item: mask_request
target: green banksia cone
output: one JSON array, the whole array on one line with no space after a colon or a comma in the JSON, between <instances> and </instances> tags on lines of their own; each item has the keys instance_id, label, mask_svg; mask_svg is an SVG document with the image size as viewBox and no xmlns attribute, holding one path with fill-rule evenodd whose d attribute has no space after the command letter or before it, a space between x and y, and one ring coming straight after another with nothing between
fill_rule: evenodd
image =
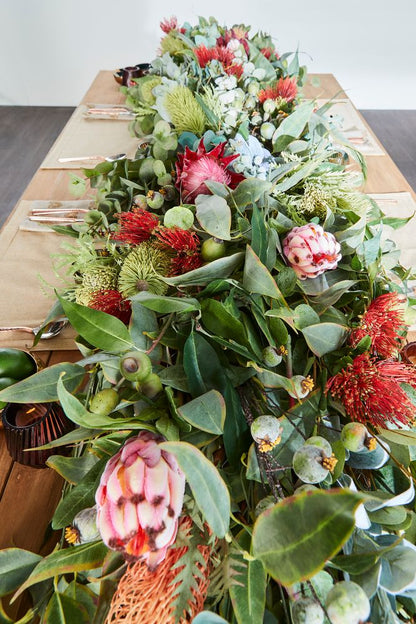
<instances>
[{"instance_id":1,"label":"green banksia cone","mask_svg":"<svg viewBox=\"0 0 416 624\"><path fill-rule=\"evenodd\" d=\"M82 276L82 282L80 286L75 289L75 302L82 305L88 306L92 297L97 291L108 290L112 290L116 289L118 273L117 268L108 265L100 264L92 264L87 267Z\"/></svg>"},{"instance_id":2,"label":"green banksia cone","mask_svg":"<svg viewBox=\"0 0 416 624\"><path fill-rule=\"evenodd\" d=\"M126 258L120 270L118 281L118 288L124 298L128 298L142 291L148 291L154 294L163 295L167 290L168 286L161 278L161 276L166 276L170 268L170 258L168 254L154 246L148 242L143 242L136 246Z\"/></svg>"},{"instance_id":3,"label":"green banksia cone","mask_svg":"<svg viewBox=\"0 0 416 624\"><path fill-rule=\"evenodd\" d=\"M120 362L120 372L128 381L143 381L148 378L152 370L152 364L150 359L147 354L137 351L131 351L121 357Z\"/></svg>"},{"instance_id":4,"label":"green banksia cone","mask_svg":"<svg viewBox=\"0 0 416 624\"><path fill-rule=\"evenodd\" d=\"M164 105L176 130L180 134L186 131L192 132L198 136L202 136L205 129L206 119L205 115L201 107L196 100L192 92L188 87L182 86L178 86L170 92L166 94L164 101Z\"/></svg>"},{"instance_id":5,"label":"green banksia cone","mask_svg":"<svg viewBox=\"0 0 416 624\"><path fill-rule=\"evenodd\" d=\"M366 594L362 588L356 583L349 581L341 581L334 586L327 595L326 604L327 612L332 624L359 624L366 621L370 614L370 603Z\"/></svg>"},{"instance_id":6,"label":"green banksia cone","mask_svg":"<svg viewBox=\"0 0 416 624\"><path fill-rule=\"evenodd\" d=\"M119 397L117 392L112 388L105 388L93 396L90 401L89 409L92 413L103 416L106 416L112 412L119 403Z\"/></svg>"},{"instance_id":7,"label":"green banksia cone","mask_svg":"<svg viewBox=\"0 0 416 624\"><path fill-rule=\"evenodd\" d=\"M292 614L292 624L324 624L324 611L318 602L312 598L308 597L301 597L291 606Z\"/></svg>"}]
</instances>

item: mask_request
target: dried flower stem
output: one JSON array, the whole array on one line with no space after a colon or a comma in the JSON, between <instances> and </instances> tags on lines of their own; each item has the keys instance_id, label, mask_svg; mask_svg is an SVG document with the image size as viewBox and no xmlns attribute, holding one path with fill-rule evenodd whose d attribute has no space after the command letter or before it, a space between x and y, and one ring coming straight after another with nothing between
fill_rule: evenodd
<instances>
[{"instance_id":1,"label":"dried flower stem","mask_svg":"<svg viewBox=\"0 0 416 624\"><path fill-rule=\"evenodd\" d=\"M151 346L146 352L146 354L149 354L154 350L161 340L172 322L174 314L175 313L171 313L157 338L153 341Z\"/></svg>"}]
</instances>

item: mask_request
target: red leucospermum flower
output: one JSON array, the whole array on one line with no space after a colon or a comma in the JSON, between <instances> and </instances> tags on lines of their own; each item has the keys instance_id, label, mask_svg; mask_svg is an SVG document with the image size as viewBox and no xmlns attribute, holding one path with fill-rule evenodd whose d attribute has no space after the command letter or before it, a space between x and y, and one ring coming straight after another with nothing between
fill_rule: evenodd
<instances>
[{"instance_id":1,"label":"red leucospermum flower","mask_svg":"<svg viewBox=\"0 0 416 624\"><path fill-rule=\"evenodd\" d=\"M217 39L217 45L222 47L226 47L233 39L238 41L244 48L247 55L249 54L248 35L248 31L245 27L241 26L235 26L230 30L225 30L224 35L218 38Z\"/></svg>"},{"instance_id":2,"label":"red leucospermum flower","mask_svg":"<svg viewBox=\"0 0 416 624\"><path fill-rule=\"evenodd\" d=\"M131 315L131 304L129 300L124 299L119 291L115 290L100 290L92 294L88 307L107 313L118 318L127 325L129 323Z\"/></svg>"},{"instance_id":3,"label":"red leucospermum flower","mask_svg":"<svg viewBox=\"0 0 416 624\"><path fill-rule=\"evenodd\" d=\"M198 63L201 68L205 68L208 63L213 60L218 60L218 55L217 48L213 47L214 48L208 48L204 45L200 45L200 46L193 49L195 56L197 57Z\"/></svg>"},{"instance_id":4,"label":"red leucospermum flower","mask_svg":"<svg viewBox=\"0 0 416 624\"><path fill-rule=\"evenodd\" d=\"M151 237L153 231L157 226L159 222L158 218L145 209L139 208L134 208L130 211L118 214L119 230L111 235L112 240L123 242L134 245L136 245L147 240Z\"/></svg>"},{"instance_id":5,"label":"red leucospermum flower","mask_svg":"<svg viewBox=\"0 0 416 624\"><path fill-rule=\"evenodd\" d=\"M292 79L288 77L284 78L280 78L274 86L259 91L258 96L259 102L262 103L268 99L274 100L283 99L290 103L296 98L297 94L297 88L296 77L292 78Z\"/></svg>"},{"instance_id":6,"label":"red leucospermum flower","mask_svg":"<svg viewBox=\"0 0 416 624\"><path fill-rule=\"evenodd\" d=\"M369 424L386 429L387 422L397 425L407 425L414 420L416 413L416 408L410 400L400 384L407 383L416 389L416 370L410 366L393 360L375 361L367 352L355 358L353 362L328 381L327 388L331 395L342 403L348 416L351 420Z\"/></svg>"},{"instance_id":7,"label":"red leucospermum flower","mask_svg":"<svg viewBox=\"0 0 416 624\"><path fill-rule=\"evenodd\" d=\"M260 50L260 51L263 55L263 56L269 60L279 60L280 56L279 56L278 52L271 47L265 47Z\"/></svg>"},{"instance_id":8,"label":"red leucospermum flower","mask_svg":"<svg viewBox=\"0 0 416 624\"><path fill-rule=\"evenodd\" d=\"M240 154L235 154L228 156L223 156L226 145L225 141L207 153L202 138L196 151L192 151L186 146L184 154L180 154L176 163L176 180L175 185L182 194L182 199L188 202L192 202L200 194L211 194L205 182L210 180L222 183L233 189L245 178L242 175L229 170L228 167Z\"/></svg>"},{"instance_id":9,"label":"red leucospermum flower","mask_svg":"<svg viewBox=\"0 0 416 624\"><path fill-rule=\"evenodd\" d=\"M165 18L160 22L160 26L161 30L167 34L173 30L177 31L182 33L182 34L186 32L187 31L183 28L178 28L178 22L176 16L172 16L169 18Z\"/></svg>"},{"instance_id":10,"label":"red leucospermum flower","mask_svg":"<svg viewBox=\"0 0 416 624\"><path fill-rule=\"evenodd\" d=\"M171 261L171 268L170 275L179 275L195 269L201 266L202 262L200 254L200 242L196 233L176 227L172 228L160 227L155 230L155 235L161 244L165 249L172 250L176 252Z\"/></svg>"},{"instance_id":11,"label":"red leucospermum flower","mask_svg":"<svg viewBox=\"0 0 416 624\"><path fill-rule=\"evenodd\" d=\"M242 65L236 62L233 52L225 47L219 46L208 48L203 45L193 49L193 51L197 58L200 67L205 68L208 63L213 60L218 60L222 65L225 72L230 75L234 75L239 79L243 73L243 69Z\"/></svg>"},{"instance_id":12,"label":"red leucospermum flower","mask_svg":"<svg viewBox=\"0 0 416 624\"><path fill-rule=\"evenodd\" d=\"M372 354L384 358L389 358L396 355L403 343L404 339L399 332L405 331L407 326L404 321L403 311L400 307L399 295L395 292L391 292L379 296L373 300L367 310L362 317L359 325L351 331L349 338L349 344L354 347L366 336L370 336L372 342L370 350Z\"/></svg>"}]
</instances>

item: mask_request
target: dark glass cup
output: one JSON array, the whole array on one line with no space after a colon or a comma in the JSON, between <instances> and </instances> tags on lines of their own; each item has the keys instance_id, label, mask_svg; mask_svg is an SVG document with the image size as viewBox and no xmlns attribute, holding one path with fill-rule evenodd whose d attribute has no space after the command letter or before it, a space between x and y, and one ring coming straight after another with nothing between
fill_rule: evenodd
<instances>
[{"instance_id":1,"label":"dark glass cup","mask_svg":"<svg viewBox=\"0 0 416 624\"><path fill-rule=\"evenodd\" d=\"M140 77L141 73L140 74L141 70L136 66L130 66L132 67L127 67L123 68L122 73L122 85L125 86L130 86L134 83L132 83L132 79Z\"/></svg>"},{"instance_id":2,"label":"dark glass cup","mask_svg":"<svg viewBox=\"0 0 416 624\"><path fill-rule=\"evenodd\" d=\"M61 437L76 427L65 415L59 403L50 403L28 404L8 403L3 411L2 419L7 447L10 455L17 462L24 465L39 468L45 467L47 459L52 455L59 454L63 455L68 454L69 449L65 447L56 447L49 449L32 451L28 450L44 445Z\"/></svg>"}]
</instances>

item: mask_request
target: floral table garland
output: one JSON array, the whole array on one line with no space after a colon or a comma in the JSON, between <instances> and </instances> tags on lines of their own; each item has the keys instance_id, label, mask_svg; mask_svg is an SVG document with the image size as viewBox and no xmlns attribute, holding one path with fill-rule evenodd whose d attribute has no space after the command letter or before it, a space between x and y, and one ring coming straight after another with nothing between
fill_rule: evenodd
<instances>
[{"instance_id":1,"label":"floral table garland","mask_svg":"<svg viewBox=\"0 0 416 624\"><path fill-rule=\"evenodd\" d=\"M84 173L97 194L97 204L81 224L56 229L73 237L56 261L68 281L48 319L64 313L78 333L81 361L55 365L1 392L1 401L59 401L77 428L58 442L74 445L73 458L52 457L48 463L70 482L52 520L52 528L65 530L65 539L45 558L13 547L0 552L1 595L32 589L34 605L22 622L39 615L42 622L130 622L261 623L350 624L410 621L416 610L416 567L414 491L416 371L399 357L406 332L408 272L397 263L398 254L392 242L381 243L383 215L377 205L358 190L361 177L344 168L345 159L360 157L312 101L303 100L298 93L305 76L296 54L279 56L270 37L261 33L251 37L246 26L222 27L212 18L180 27L174 18L162 22L161 51L147 73L124 91L137 119L131 124L139 145L136 159L102 163Z\"/></svg>"}]
</instances>

